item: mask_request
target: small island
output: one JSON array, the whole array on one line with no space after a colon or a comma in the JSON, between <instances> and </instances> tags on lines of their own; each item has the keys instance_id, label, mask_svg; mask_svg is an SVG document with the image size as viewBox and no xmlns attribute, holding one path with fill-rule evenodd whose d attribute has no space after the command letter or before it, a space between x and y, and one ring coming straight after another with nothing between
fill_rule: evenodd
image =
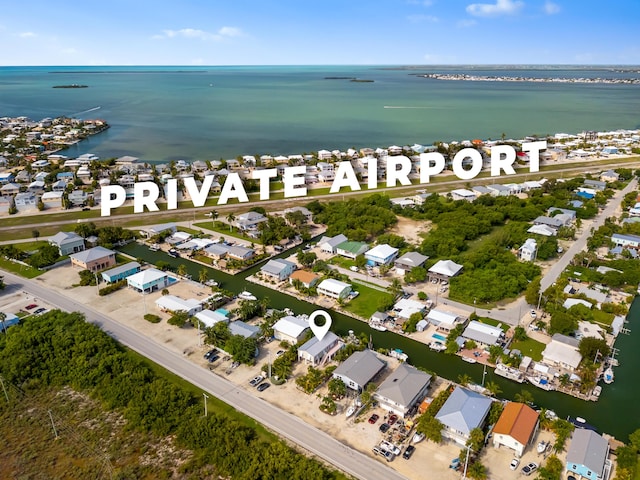
<instances>
[{"instance_id":1,"label":"small island","mask_svg":"<svg viewBox=\"0 0 640 480\"><path fill-rule=\"evenodd\" d=\"M373 83L374 81L375 80L365 79L361 79L353 78L355 79L351 79L350 82L363 83Z\"/></svg>"},{"instance_id":2,"label":"small island","mask_svg":"<svg viewBox=\"0 0 640 480\"><path fill-rule=\"evenodd\" d=\"M88 88L88 86L87 85L75 84L69 84L65 85L56 85L51 88L53 88L75 89L76 88Z\"/></svg>"}]
</instances>

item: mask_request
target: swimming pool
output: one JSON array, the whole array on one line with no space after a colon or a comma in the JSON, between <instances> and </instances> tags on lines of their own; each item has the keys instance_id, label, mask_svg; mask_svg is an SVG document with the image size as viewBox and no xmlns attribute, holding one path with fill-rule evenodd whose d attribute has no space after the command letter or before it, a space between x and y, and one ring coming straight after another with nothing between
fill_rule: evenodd
<instances>
[{"instance_id":1,"label":"swimming pool","mask_svg":"<svg viewBox=\"0 0 640 480\"><path fill-rule=\"evenodd\" d=\"M438 334L433 334L432 337L433 338L437 340L444 341L446 341L446 337L442 335Z\"/></svg>"}]
</instances>

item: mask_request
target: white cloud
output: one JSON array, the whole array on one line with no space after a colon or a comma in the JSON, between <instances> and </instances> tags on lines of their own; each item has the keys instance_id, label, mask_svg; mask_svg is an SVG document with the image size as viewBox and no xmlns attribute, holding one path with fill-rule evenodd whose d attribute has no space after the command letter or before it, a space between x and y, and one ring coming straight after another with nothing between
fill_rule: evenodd
<instances>
[{"instance_id":1,"label":"white cloud","mask_svg":"<svg viewBox=\"0 0 640 480\"><path fill-rule=\"evenodd\" d=\"M473 19L464 19L457 22L456 25L459 28L466 28L471 27L477 24L477 21Z\"/></svg>"},{"instance_id":2,"label":"white cloud","mask_svg":"<svg viewBox=\"0 0 640 480\"><path fill-rule=\"evenodd\" d=\"M544 11L547 15L551 15L559 13L561 9L559 5L554 3L550 1L546 1L544 5Z\"/></svg>"},{"instance_id":3,"label":"white cloud","mask_svg":"<svg viewBox=\"0 0 640 480\"><path fill-rule=\"evenodd\" d=\"M503 15L512 15L517 13L524 6L524 2L516 0L496 0L496 4L489 4L483 3L471 4L466 7L467 14L468 13L475 16L484 17L491 17Z\"/></svg>"},{"instance_id":4,"label":"white cloud","mask_svg":"<svg viewBox=\"0 0 640 480\"><path fill-rule=\"evenodd\" d=\"M439 18L435 16L429 15L418 14L408 15L407 18L408 20L413 23L421 23L426 22L431 23L435 23L439 21Z\"/></svg>"},{"instance_id":5,"label":"white cloud","mask_svg":"<svg viewBox=\"0 0 640 480\"><path fill-rule=\"evenodd\" d=\"M242 36L243 34L242 30L236 27L224 26L214 33L198 29L189 28L185 28L177 30L163 30L163 34L157 34L150 37L157 40L162 39L180 38L197 39L205 41L211 40L214 41L220 41L229 38Z\"/></svg>"},{"instance_id":6,"label":"white cloud","mask_svg":"<svg viewBox=\"0 0 640 480\"><path fill-rule=\"evenodd\" d=\"M22 38L32 38L37 36L34 32L28 31L27 32L23 32L18 34L19 37Z\"/></svg>"}]
</instances>

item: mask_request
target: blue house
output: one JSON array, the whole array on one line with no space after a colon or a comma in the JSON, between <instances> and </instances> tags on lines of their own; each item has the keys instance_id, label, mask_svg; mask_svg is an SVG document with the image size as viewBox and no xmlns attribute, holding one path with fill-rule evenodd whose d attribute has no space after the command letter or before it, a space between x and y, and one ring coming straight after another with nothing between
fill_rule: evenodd
<instances>
[{"instance_id":1,"label":"blue house","mask_svg":"<svg viewBox=\"0 0 640 480\"><path fill-rule=\"evenodd\" d=\"M4 321L0 324L0 332L5 331L3 330L11 326L19 324L19 317L12 313L6 313L5 311L5 317Z\"/></svg>"},{"instance_id":2,"label":"blue house","mask_svg":"<svg viewBox=\"0 0 640 480\"><path fill-rule=\"evenodd\" d=\"M399 250L387 244L382 244L375 247L368 251L364 255L368 265L374 266L383 265L387 265L393 262L393 260L397 257Z\"/></svg>"},{"instance_id":3,"label":"blue house","mask_svg":"<svg viewBox=\"0 0 640 480\"><path fill-rule=\"evenodd\" d=\"M124 279L134 274L139 272L141 267L138 262L132 261L114 268L106 271L101 274L104 281L108 283L113 283Z\"/></svg>"},{"instance_id":4,"label":"blue house","mask_svg":"<svg viewBox=\"0 0 640 480\"><path fill-rule=\"evenodd\" d=\"M148 268L150 269L140 271L126 278L129 287L142 293L150 293L157 290L161 290L166 287L177 281L174 277L169 277L167 273L154 268Z\"/></svg>"},{"instance_id":5,"label":"blue house","mask_svg":"<svg viewBox=\"0 0 640 480\"><path fill-rule=\"evenodd\" d=\"M576 428L573 433L567 456L566 471L572 473L579 475L583 478L594 480L604 480L608 479L611 472L612 465L608 457L610 447L608 441L594 431L580 428Z\"/></svg>"},{"instance_id":6,"label":"blue house","mask_svg":"<svg viewBox=\"0 0 640 480\"><path fill-rule=\"evenodd\" d=\"M492 402L490 398L470 390L457 387L452 393L436 415L435 418L443 424L442 436L450 439L461 445L465 445L466 441L470 438L471 431L476 428L482 428L485 420L489 412Z\"/></svg>"},{"instance_id":7,"label":"blue house","mask_svg":"<svg viewBox=\"0 0 640 480\"><path fill-rule=\"evenodd\" d=\"M3 172L1 173L0 174L0 184L5 184L12 183L15 178L12 172Z\"/></svg>"},{"instance_id":8,"label":"blue house","mask_svg":"<svg viewBox=\"0 0 640 480\"><path fill-rule=\"evenodd\" d=\"M282 281L288 278L296 269L296 264L292 262L282 259L271 259L260 270L262 274L278 281Z\"/></svg>"}]
</instances>

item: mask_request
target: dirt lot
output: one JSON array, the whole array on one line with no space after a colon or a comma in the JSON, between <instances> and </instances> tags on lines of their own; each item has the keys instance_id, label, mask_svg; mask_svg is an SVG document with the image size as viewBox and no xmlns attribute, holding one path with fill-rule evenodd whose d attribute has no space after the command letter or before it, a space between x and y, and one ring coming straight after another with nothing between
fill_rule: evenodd
<instances>
[{"instance_id":1,"label":"dirt lot","mask_svg":"<svg viewBox=\"0 0 640 480\"><path fill-rule=\"evenodd\" d=\"M431 221L417 221L403 217L398 216L398 222L388 232L401 236L409 243L416 245L420 245L423 239L421 235L430 231L431 229Z\"/></svg>"},{"instance_id":2,"label":"dirt lot","mask_svg":"<svg viewBox=\"0 0 640 480\"><path fill-rule=\"evenodd\" d=\"M345 418L344 413L353 400L345 399L339 402L338 412L334 417L319 411L320 399L326 395L326 386L310 396L298 390L293 378L281 386L272 385L263 392L258 392L247 382L261 372L261 366L276 358L276 352L282 348L279 342L273 341L263 346L256 365L251 367L242 365L231 369L231 360L223 357L211 365L202 357L209 347L201 345L197 330L192 327L177 328L166 323L168 315L156 309L155 300L162 294L158 292L143 296L131 290L124 289L104 297L98 297L96 287L71 287L79 280L78 270L66 265L44 274L37 279L50 288L100 311L119 321L123 322L175 351L183 354L196 364L211 369L213 373L223 376L246 389L282 408L297 415L348 445L372 456L372 449L382 438L379 428L385 417L385 412L379 408L367 411L356 418ZM459 455L460 447L450 442L438 445L424 440L417 447L412 458L408 461L398 457L388 465L410 478L458 478L460 474L449 468L450 461ZM496 450L490 446L485 449L483 464L489 466L490 478L511 479L521 474L507 469L512 455L506 449ZM170 293L185 298L201 298L208 294L209 290L192 281L180 281L169 287ZM16 311L30 303L41 303L20 293L3 298L0 308L9 311ZM164 320L157 324L151 324L143 319L144 311L161 316ZM294 371L294 378L307 372L307 365L297 364ZM397 360L388 358L389 366L380 381L397 366ZM443 383L436 381L429 391L429 396L434 396ZM369 424L367 420L373 412L381 417L375 424ZM523 462L537 456L535 452L525 455ZM226 305L226 309L232 309L234 305ZM378 456L378 461L385 461Z\"/></svg>"}]
</instances>

